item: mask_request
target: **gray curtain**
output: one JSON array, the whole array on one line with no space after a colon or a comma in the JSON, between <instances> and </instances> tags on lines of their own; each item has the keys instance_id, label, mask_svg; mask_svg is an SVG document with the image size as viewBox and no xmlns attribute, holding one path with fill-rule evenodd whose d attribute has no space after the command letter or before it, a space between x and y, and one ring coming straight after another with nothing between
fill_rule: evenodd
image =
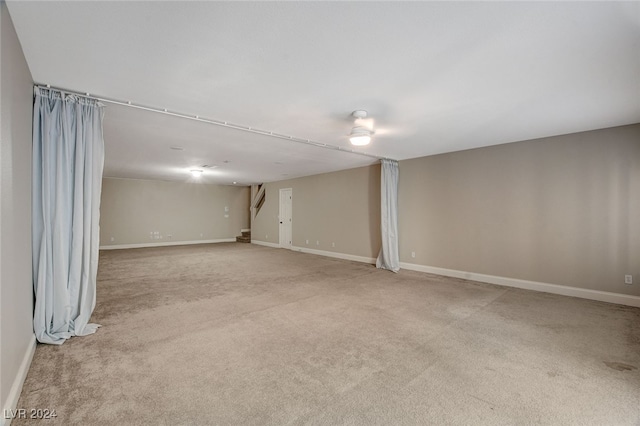
<instances>
[{"instance_id":1,"label":"gray curtain","mask_svg":"<svg viewBox=\"0 0 640 426\"><path fill-rule=\"evenodd\" d=\"M32 204L33 274L35 298L34 330L39 343L61 344L70 337L87 335L95 332L100 325L88 323L95 306L99 240L99 208L104 155L104 146L102 130L103 105L94 100L70 95L54 90L35 88L33 120L33 173Z\"/></svg>"},{"instance_id":2,"label":"gray curtain","mask_svg":"<svg viewBox=\"0 0 640 426\"><path fill-rule=\"evenodd\" d=\"M400 267L398 245L398 224L397 220L398 214L398 180L399 170L397 161L384 159L381 165L381 231L382 243L380 252L376 262L376 267L396 272L400 271Z\"/></svg>"}]
</instances>

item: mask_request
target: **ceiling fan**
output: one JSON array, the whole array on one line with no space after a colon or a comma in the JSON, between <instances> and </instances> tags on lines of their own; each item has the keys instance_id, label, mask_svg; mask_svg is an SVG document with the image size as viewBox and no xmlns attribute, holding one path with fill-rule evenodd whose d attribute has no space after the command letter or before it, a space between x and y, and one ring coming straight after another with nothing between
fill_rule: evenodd
<instances>
[{"instance_id":1,"label":"ceiling fan","mask_svg":"<svg viewBox=\"0 0 640 426\"><path fill-rule=\"evenodd\" d=\"M357 110L352 112L352 117L354 117L354 125L349 135L349 139L352 145L359 146L364 146L369 144L374 133L373 125L374 125L373 119L367 118L368 112L364 110Z\"/></svg>"}]
</instances>

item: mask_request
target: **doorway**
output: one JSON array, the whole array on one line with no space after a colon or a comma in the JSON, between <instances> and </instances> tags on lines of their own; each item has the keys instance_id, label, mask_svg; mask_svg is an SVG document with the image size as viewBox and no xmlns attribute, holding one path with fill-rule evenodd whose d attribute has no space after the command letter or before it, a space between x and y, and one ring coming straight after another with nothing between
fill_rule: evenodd
<instances>
[{"instance_id":1,"label":"doorway","mask_svg":"<svg viewBox=\"0 0 640 426\"><path fill-rule=\"evenodd\" d=\"M292 188L280 189L279 219L279 241L280 247L290 249L292 248Z\"/></svg>"}]
</instances>

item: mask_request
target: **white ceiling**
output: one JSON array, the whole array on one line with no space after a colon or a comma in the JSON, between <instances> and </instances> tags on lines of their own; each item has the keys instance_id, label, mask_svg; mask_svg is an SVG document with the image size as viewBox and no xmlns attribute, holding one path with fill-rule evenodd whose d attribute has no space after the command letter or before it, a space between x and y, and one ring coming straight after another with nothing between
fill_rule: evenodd
<instances>
[{"instance_id":1,"label":"white ceiling","mask_svg":"<svg viewBox=\"0 0 640 426\"><path fill-rule=\"evenodd\" d=\"M8 1L8 6L35 82L265 130L351 149L347 136L352 124L349 115L355 109L367 109L375 121L376 134L370 146L356 150L382 157L405 159L484 146L640 122L640 2L138 2L34 2ZM251 184L373 164L376 159L110 104L105 115L105 176L178 180L188 180L187 170L207 163L216 167L205 172L205 182ZM183 151L170 150L171 145L184 147Z\"/></svg>"}]
</instances>

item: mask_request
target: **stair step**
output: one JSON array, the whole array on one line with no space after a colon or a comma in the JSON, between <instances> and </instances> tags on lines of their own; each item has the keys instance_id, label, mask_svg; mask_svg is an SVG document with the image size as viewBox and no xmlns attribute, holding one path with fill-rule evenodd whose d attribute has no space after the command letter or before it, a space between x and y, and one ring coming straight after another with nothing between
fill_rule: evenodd
<instances>
[{"instance_id":1,"label":"stair step","mask_svg":"<svg viewBox=\"0 0 640 426\"><path fill-rule=\"evenodd\" d=\"M236 238L236 242L245 243L251 243L251 237L243 236L237 236Z\"/></svg>"},{"instance_id":2,"label":"stair step","mask_svg":"<svg viewBox=\"0 0 640 426\"><path fill-rule=\"evenodd\" d=\"M242 231L242 236L245 237L249 237L250 239L251 235L251 231Z\"/></svg>"}]
</instances>

